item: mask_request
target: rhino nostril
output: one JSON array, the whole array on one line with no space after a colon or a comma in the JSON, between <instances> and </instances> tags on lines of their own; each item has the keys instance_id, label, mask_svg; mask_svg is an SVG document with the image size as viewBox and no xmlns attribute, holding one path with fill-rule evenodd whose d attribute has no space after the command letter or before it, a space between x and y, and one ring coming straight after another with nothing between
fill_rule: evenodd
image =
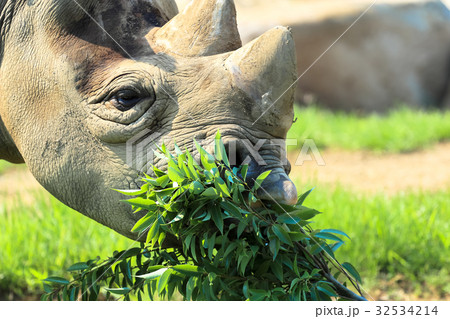
<instances>
[{"instance_id":1,"label":"rhino nostril","mask_svg":"<svg viewBox=\"0 0 450 319\"><path fill-rule=\"evenodd\" d=\"M289 175L291 171L292 167L292 166L291 164L288 160L287 163L284 168L287 175Z\"/></svg>"}]
</instances>

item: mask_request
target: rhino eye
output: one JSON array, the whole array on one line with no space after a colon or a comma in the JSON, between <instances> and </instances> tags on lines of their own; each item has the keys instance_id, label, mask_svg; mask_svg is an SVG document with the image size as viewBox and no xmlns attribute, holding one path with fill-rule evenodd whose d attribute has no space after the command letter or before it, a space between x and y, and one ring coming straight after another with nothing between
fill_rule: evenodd
<instances>
[{"instance_id":1,"label":"rhino eye","mask_svg":"<svg viewBox=\"0 0 450 319\"><path fill-rule=\"evenodd\" d=\"M139 93L133 90L129 89L125 90L122 90L117 92L110 100L111 103L119 110L124 112L129 110L138 104L142 99L142 98Z\"/></svg>"}]
</instances>

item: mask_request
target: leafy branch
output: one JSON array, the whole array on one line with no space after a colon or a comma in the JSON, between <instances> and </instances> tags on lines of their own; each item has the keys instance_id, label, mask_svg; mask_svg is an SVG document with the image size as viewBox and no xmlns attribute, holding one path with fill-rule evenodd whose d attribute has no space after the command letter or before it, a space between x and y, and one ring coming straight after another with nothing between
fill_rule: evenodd
<instances>
[{"instance_id":1,"label":"leafy branch","mask_svg":"<svg viewBox=\"0 0 450 319\"><path fill-rule=\"evenodd\" d=\"M96 300L103 295L107 300L113 295L125 300L137 299L172 298L176 292L185 300L364 300L358 283L361 279L354 267L348 263L339 264L334 254L344 242L341 237L349 237L344 233L335 229L314 230L310 227L311 219L320 212L302 205L311 191L300 196L296 205L283 205L258 199L257 192L270 172L263 172L251 187L247 182L248 166L231 167L219 132L215 140L215 151L213 156L196 142L196 148L200 155L200 162L196 161L189 151L181 151L176 145L174 155L163 145L157 154L168 163L166 172L153 167L154 176L145 175L142 187L138 190L119 191L134 198L126 200L141 217L132 230L147 239L144 245L116 254L102 262L98 259L73 265L69 270L74 278L70 281L59 277L50 277L45 280L43 300ZM345 283L337 280L339 274L343 274L346 281L354 286L358 294L347 288ZM168 237L176 239L177 245L168 248Z\"/></svg>"}]
</instances>

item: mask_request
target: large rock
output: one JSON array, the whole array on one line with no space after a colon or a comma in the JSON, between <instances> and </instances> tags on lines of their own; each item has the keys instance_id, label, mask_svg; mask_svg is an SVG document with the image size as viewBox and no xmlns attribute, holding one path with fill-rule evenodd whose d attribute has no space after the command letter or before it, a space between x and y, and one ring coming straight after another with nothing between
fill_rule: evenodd
<instances>
[{"instance_id":1,"label":"large rock","mask_svg":"<svg viewBox=\"0 0 450 319\"><path fill-rule=\"evenodd\" d=\"M379 1L371 8L373 1L365 0L323 1L325 0L307 1L279 0L275 1L247 0L237 0L239 28L244 42L249 41L275 25L288 25L292 27L297 49L299 74L304 74L298 82L297 101L305 103L316 101L332 109L365 112L385 112L398 103L404 103L414 106L444 106L444 101L449 82L450 66L450 13L448 7L440 1L421 1L409 0ZM370 8L341 38L341 36L369 6Z\"/></svg>"}]
</instances>

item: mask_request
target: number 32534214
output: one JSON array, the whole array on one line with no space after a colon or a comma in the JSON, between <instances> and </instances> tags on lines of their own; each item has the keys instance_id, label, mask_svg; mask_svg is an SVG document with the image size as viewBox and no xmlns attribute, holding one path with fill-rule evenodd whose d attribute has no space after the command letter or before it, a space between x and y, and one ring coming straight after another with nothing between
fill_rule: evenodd
<instances>
[{"instance_id":1,"label":"number 32534214","mask_svg":"<svg viewBox=\"0 0 450 319\"><path fill-rule=\"evenodd\" d=\"M421 315L429 316L434 315L435 317L438 313L438 309L437 306L412 306L408 307L404 306L376 306L376 315L394 316L399 315L401 316L404 315L423 316Z\"/></svg>"}]
</instances>

